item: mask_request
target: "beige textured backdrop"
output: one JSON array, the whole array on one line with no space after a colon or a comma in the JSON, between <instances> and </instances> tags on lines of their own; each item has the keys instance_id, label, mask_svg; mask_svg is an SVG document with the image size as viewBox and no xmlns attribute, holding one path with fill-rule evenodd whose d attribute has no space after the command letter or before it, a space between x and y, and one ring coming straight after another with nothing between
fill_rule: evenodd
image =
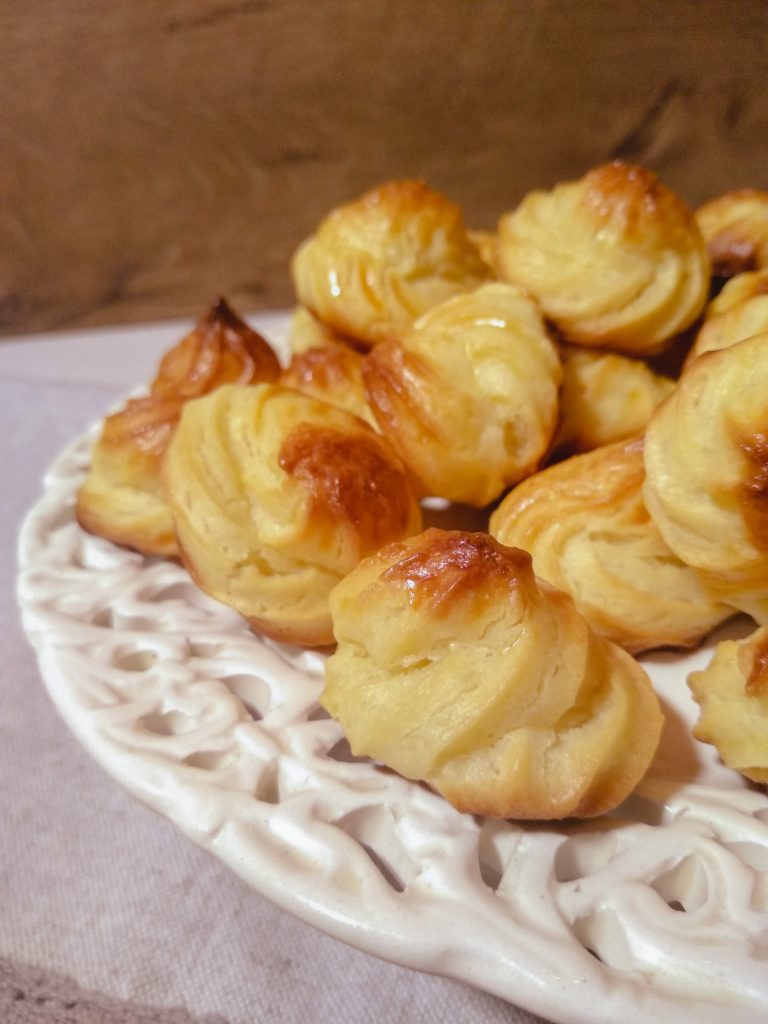
<instances>
[{"instance_id":1,"label":"beige textured backdrop","mask_svg":"<svg viewBox=\"0 0 768 1024\"><path fill-rule=\"evenodd\" d=\"M0 0L3 55L0 66L0 333L198 313L220 291L245 310L290 302L288 263L291 251L330 206L388 177L421 176L463 204L472 225L489 226L531 186L551 184L613 157L646 163L694 204L733 186L768 184L768 5L757 0L168 0Z\"/></svg>"}]
</instances>

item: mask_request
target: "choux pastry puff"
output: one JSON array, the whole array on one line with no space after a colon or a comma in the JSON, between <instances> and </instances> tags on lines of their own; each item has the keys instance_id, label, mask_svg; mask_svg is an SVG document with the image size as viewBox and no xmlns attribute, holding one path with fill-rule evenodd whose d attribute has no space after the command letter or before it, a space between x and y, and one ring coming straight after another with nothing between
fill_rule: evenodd
<instances>
[{"instance_id":1,"label":"choux pastry puff","mask_svg":"<svg viewBox=\"0 0 768 1024\"><path fill-rule=\"evenodd\" d=\"M577 612L569 596L534 578L529 554L500 544L487 534L430 529L419 535L387 546L362 562L332 592L330 601L338 650L327 660L322 705L339 721L355 754L373 757L408 778L425 781L461 811L504 818L541 819L599 815L618 805L643 777L657 746L663 718L646 672L626 652L597 636Z\"/></svg>"},{"instance_id":2,"label":"choux pastry puff","mask_svg":"<svg viewBox=\"0 0 768 1024\"><path fill-rule=\"evenodd\" d=\"M185 406L165 462L165 493L174 518L182 560L202 590L239 611L257 631L275 639L310 646L328 645L333 639L327 594L363 558L387 543L420 530L421 514L402 463L370 426L346 410L278 385L263 384L250 387L227 386Z\"/></svg>"}]
</instances>

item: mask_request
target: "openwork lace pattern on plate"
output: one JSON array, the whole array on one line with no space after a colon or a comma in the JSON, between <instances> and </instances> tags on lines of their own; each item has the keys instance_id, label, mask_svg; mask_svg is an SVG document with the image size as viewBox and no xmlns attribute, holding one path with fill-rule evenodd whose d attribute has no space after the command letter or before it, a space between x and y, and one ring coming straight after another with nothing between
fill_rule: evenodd
<instances>
[{"instance_id":1,"label":"openwork lace pattern on plate","mask_svg":"<svg viewBox=\"0 0 768 1024\"><path fill-rule=\"evenodd\" d=\"M591 822L536 826L476 819L456 812L435 794L351 753L338 727L318 708L323 656L255 638L236 613L205 597L176 563L147 560L82 532L73 519L74 492L85 474L90 444L86 437L61 454L47 477L45 495L25 522L21 543L20 602L51 696L79 740L117 780L222 859L257 890L329 933L396 963L460 978L557 1021L590 1024L650 1021L764 1023L768 998L768 797L720 766L712 752L689 737L694 713L684 685L685 673L707 661L708 650L686 659L658 656L647 665L665 701L669 721L660 752L643 787L613 816Z\"/></svg>"}]
</instances>

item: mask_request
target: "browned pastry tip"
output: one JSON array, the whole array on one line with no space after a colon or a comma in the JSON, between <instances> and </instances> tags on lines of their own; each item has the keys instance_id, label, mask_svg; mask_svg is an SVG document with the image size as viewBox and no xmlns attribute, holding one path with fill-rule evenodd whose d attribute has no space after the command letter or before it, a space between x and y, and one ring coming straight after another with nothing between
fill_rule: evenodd
<instances>
[{"instance_id":1,"label":"browned pastry tip","mask_svg":"<svg viewBox=\"0 0 768 1024\"><path fill-rule=\"evenodd\" d=\"M129 401L121 411L107 418L93 452L90 472L77 497L77 517L82 528L148 555L178 555L172 516L165 502L161 477L165 453L185 403L228 383L244 385L275 380L281 369L269 343L237 316L224 299L218 299L192 330L162 358L148 397Z\"/></svg>"},{"instance_id":2,"label":"browned pastry tip","mask_svg":"<svg viewBox=\"0 0 768 1024\"><path fill-rule=\"evenodd\" d=\"M279 362L269 343L238 316L224 298L218 298L193 329L163 357L150 392L157 397L173 396L185 399L201 396L226 383L245 384L274 381L280 373Z\"/></svg>"},{"instance_id":3,"label":"browned pastry tip","mask_svg":"<svg viewBox=\"0 0 768 1024\"><path fill-rule=\"evenodd\" d=\"M351 435L340 430L304 422L285 435L278 454L278 463L288 476L301 483L309 497L309 516L327 518L342 528L354 529L364 550L372 550L391 539L392 535L406 532L413 513L413 500L402 465L396 461L384 443L374 433Z\"/></svg>"},{"instance_id":4,"label":"browned pastry tip","mask_svg":"<svg viewBox=\"0 0 768 1024\"><path fill-rule=\"evenodd\" d=\"M403 586L414 611L426 611L439 617L453 613L457 602L486 602L500 590L518 590L522 580L533 576L531 555L521 549L506 547L486 532L444 531L433 527L422 533L423 545L411 552L406 544L390 545L383 554L388 556L399 551L404 555L382 574L381 580Z\"/></svg>"},{"instance_id":5,"label":"browned pastry tip","mask_svg":"<svg viewBox=\"0 0 768 1024\"><path fill-rule=\"evenodd\" d=\"M710 267L704 239L688 206L648 169L617 161L594 169L577 181L561 183L550 191L534 190L499 221L498 259L500 276L526 289L539 302L545 314L566 339L584 345L642 355L656 354L671 344L673 338L694 322L707 299Z\"/></svg>"}]
</instances>

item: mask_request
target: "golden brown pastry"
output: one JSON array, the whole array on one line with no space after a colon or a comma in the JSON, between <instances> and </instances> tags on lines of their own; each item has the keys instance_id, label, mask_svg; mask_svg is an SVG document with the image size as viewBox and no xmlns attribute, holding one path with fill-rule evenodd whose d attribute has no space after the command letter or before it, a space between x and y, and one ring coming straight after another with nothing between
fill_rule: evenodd
<instances>
[{"instance_id":1,"label":"golden brown pastry","mask_svg":"<svg viewBox=\"0 0 768 1024\"><path fill-rule=\"evenodd\" d=\"M186 405L165 460L166 497L172 510L184 564L204 591L241 612L256 630L276 639L306 645L326 645L333 641L328 603L328 592L360 559L390 541L420 529L420 512L399 459L370 427L347 411L278 385L265 384L252 387L227 386Z\"/></svg>"},{"instance_id":2,"label":"golden brown pastry","mask_svg":"<svg viewBox=\"0 0 768 1024\"><path fill-rule=\"evenodd\" d=\"M763 626L744 640L719 642L708 668L689 674L688 684L700 709L700 716L694 730L695 737L715 746L725 764L757 783L768 783L768 627Z\"/></svg>"},{"instance_id":3,"label":"golden brown pastry","mask_svg":"<svg viewBox=\"0 0 768 1024\"><path fill-rule=\"evenodd\" d=\"M373 757L410 779L425 780L461 811L504 818L555 819L569 816L588 817L609 811L628 795L644 774L657 746L663 717L646 674L628 654L593 633L566 595L535 579L527 553L504 547L486 534L429 530L414 538L390 545L361 563L330 595L337 648L327 662L322 704L342 725L354 754Z\"/></svg>"},{"instance_id":4,"label":"golden brown pastry","mask_svg":"<svg viewBox=\"0 0 768 1024\"><path fill-rule=\"evenodd\" d=\"M768 268L761 271L742 273L730 279L719 294L707 307L704 320L686 360L686 365L705 352L725 348L756 334L768 330Z\"/></svg>"},{"instance_id":5,"label":"golden brown pastry","mask_svg":"<svg viewBox=\"0 0 768 1024\"><path fill-rule=\"evenodd\" d=\"M77 495L76 516L81 528L148 555L175 556L178 552L172 518L162 493L161 471L164 454L185 401L208 392L226 382L248 383L275 379L280 370L278 360L266 340L248 326L220 298L187 336L163 357L148 397L131 400L117 413L108 417L93 451L90 473Z\"/></svg>"},{"instance_id":6,"label":"golden brown pastry","mask_svg":"<svg viewBox=\"0 0 768 1024\"><path fill-rule=\"evenodd\" d=\"M368 422L371 426L376 427L376 422L367 400L362 377L362 355L347 345L327 339L323 344L295 353L289 366L280 374L279 383L346 409Z\"/></svg>"},{"instance_id":7,"label":"golden brown pastry","mask_svg":"<svg viewBox=\"0 0 768 1024\"><path fill-rule=\"evenodd\" d=\"M488 267L493 277L498 279L498 237L496 232L476 229L468 229L468 235L471 241L476 245L481 257Z\"/></svg>"},{"instance_id":8,"label":"golden brown pastry","mask_svg":"<svg viewBox=\"0 0 768 1024\"><path fill-rule=\"evenodd\" d=\"M87 531L148 555L175 557L178 553L172 517L163 496L160 466L183 405L180 399L146 397L129 400L120 411L106 418L100 436L93 449L89 474L76 496L76 517L80 526Z\"/></svg>"},{"instance_id":9,"label":"golden brown pastry","mask_svg":"<svg viewBox=\"0 0 768 1024\"><path fill-rule=\"evenodd\" d=\"M687 206L648 170L616 162L590 171L582 180L557 185L551 192L537 191L528 194L514 211L503 216L499 225L499 275L527 289L567 339L587 346L612 348L632 354L649 354L659 351L698 317L706 301L711 271L704 241Z\"/></svg>"},{"instance_id":10,"label":"golden brown pastry","mask_svg":"<svg viewBox=\"0 0 768 1024\"><path fill-rule=\"evenodd\" d=\"M343 344L347 347L354 347L351 343L353 339L348 339L321 322L308 310L303 307L299 306L292 313L289 328L289 342L290 350L294 355L302 353L310 349Z\"/></svg>"},{"instance_id":11,"label":"golden brown pastry","mask_svg":"<svg viewBox=\"0 0 768 1024\"><path fill-rule=\"evenodd\" d=\"M703 354L687 368L674 391L653 414L646 433L644 501L669 548L683 561L706 574L726 601L742 608L744 599L768 593L768 513L765 506L768 487L768 333L759 334L728 348Z\"/></svg>"},{"instance_id":12,"label":"golden brown pastry","mask_svg":"<svg viewBox=\"0 0 768 1024\"><path fill-rule=\"evenodd\" d=\"M563 366L563 379L560 397L560 424L553 445L554 451L560 455L581 453L631 437L643 430L656 406L675 386L674 380L654 372L643 360L562 343L559 348Z\"/></svg>"},{"instance_id":13,"label":"golden brown pastry","mask_svg":"<svg viewBox=\"0 0 768 1024\"><path fill-rule=\"evenodd\" d=\"M504 489L533 471L550 443L557 422L557 396L561 373L559 358L535 304L514 286L495 282L445 302L422 316L399 342L392 341L379 346L364 359L363 376L368 398L380 427L427 493L480 507L495 499Z\"/></svg>"},{"instance_id":14,"label":"golden brown pastry","mask_svg":"<svg viewBox=\"0 0 768 1024\"><path fill-rule=\"evenodd\" d=\"M395 181L371 190L356 200L332 211L294 255L291 269L298 300L331 329L371 346L401 333L422 313L453 295L474 288L491 276L475 245L469 239L459 207L419 181Z\"/></svg>"},{"instance_id":15,"label":"golden brown pastry","mask_svg":"<svg viewBox=\"0 0 768 1024\"><path fill-rule=\"evenodd\" d=\"M740 273L768 267L768 192L752 188L745 188L727 193L708 202L696 211L696 220L707 244L713 267L713 273L720 277L730 277Z\"/></svg>"},{"instance_id":16,"label":"golden brown pastry","mask_svg":"<svg viewBox=\"0 0 768 1024\"><path fill-rule=\"evenodd\" d=\"M577 608L595 631L634 653L660 646L686 647L694 644L734 612L724 604L717 602L699 576L672 554L646 512L641 495L644 474L641 438L604 447L559 463L523 481L502 502L491 516L490 531L502 544L523 548L532 554L535 574L571 595Z\"/></svg>"},{"instance_id":17,"label":"golden brown pastry","mask_svg":"<svg viewBox=\"0 0 768 1024\"><path fill-rule=\"evenodd\" d=\"M281 368L276 355L265 339L250 327L235 313L224 299L219 299L198 323L195 328L164 356L151 387L151 393L154 397L188 399L205 395L221 385L231 383L246 384L276 380Z\"/></svg>"}]
</instances>

